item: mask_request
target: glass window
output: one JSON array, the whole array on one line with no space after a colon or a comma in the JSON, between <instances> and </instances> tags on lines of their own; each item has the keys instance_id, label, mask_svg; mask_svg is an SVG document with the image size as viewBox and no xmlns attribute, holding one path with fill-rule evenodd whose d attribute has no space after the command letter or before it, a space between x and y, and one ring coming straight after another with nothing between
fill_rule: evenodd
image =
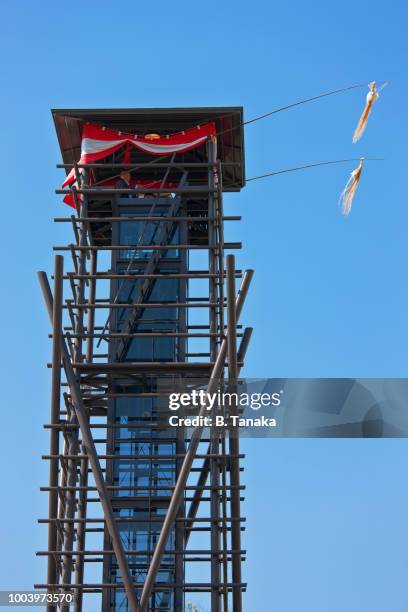
<instances>
[{"instance_id":1,"label":"glass window","mask_svg":"<svg viewBox=\"0 0 408 612\"><path fill-rule=\"evenodd\" d=\"M123 222L119 223L119 244L135 246L152 245L158 244L162 225L161 223L141 221L142 222ZM140 249L120 250L120 258L137 260L149 258L153 251ZM146 209L145 210L136 212L120 212L121 216L136 217L150 216L163 217L167 215L167 210L153 211ZM173 245L179 243L179 224L175 222L170 229L170 239L167 244ZM163 251L163 257L168 258L175 258L179 256L179 249L170 249L167 251Z\"/></svg>"}]
</instances>

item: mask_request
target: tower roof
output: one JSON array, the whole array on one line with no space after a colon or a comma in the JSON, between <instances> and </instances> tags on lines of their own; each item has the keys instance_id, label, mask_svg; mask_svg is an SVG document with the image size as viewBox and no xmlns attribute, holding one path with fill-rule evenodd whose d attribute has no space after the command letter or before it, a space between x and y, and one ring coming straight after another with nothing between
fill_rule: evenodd
<instances>
[{"instance_id":1,"label":"tower roof","mask_svg":"<svg viewBox=\"0 0 408 612\"><path fill-rule=\"evenodd\" d=\"M82 126L87 122L98 124L113 129L129 133L144 134L151 132L157 132L162 135L179 132L213 120L216 126L218 141L218 156L223 165L223 191L238 191L245 185L243 107L191 107L189 108L145 108L123 109L51 109L64 164L69 164L80 160Z\"/></svg>"}]
</instances>

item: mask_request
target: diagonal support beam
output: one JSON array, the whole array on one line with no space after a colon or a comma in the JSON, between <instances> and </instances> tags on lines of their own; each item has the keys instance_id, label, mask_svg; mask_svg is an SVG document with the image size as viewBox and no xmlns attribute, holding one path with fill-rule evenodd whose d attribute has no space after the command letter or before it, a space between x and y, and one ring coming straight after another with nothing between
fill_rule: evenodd
<instances>
[{"instance_id":1,"label":"diagonal support beam","mask_svg":"<svg viewBox=\"0 0 408 612\"><path fill-rule=\"evenodd\" d=\"M131 612L139 612L139 606L131 575L112 507L97 454L85 408L82 401L80 387L77 381L65 340L61 338L62 361L67 381L70 388L71 398L82 436L82 443L87 453L95 482L100 498L108 531L112 540L112 545L124 585ZM53 322L53 298L46 272L37 272L47 310L51 323Z\"/></svg>"},{"instance_id":2,"label":"diagonal support beam","mask_svg":"<svg viewBox=\"0 0 408 612\"><path fill-rule=\"evenodd\" d=\"M58 270L62 265L61 258L55 258L54 288L53 321L52 366L51 399L51 424L58 424L60 416L61 364L61 346L59 340L62 334L63 270ZM50 461L49 470L49 479L50 487L56 487L49 492L49 518L53 519L58 517L58 493L57 489L58 481L58 459L54 459ZM48 583L57 583L58 569L57 557L49 556L48 560L47 579ZM48 529L48 550L57 550L57 524L50 522ZM50 432L50 453L57 456L59 455L59 431L54 427ZM57 608L55 605L47 604L47 612L56 612Z\"/></svg>"},{"instance_id":3,"label":"diagonal support beam","mask_svg":"<svg viewBox=\"0 0 408 612\"><path fill-rule=\"evenodd\" d=\"M229 390L232 394L237 391L237 380L239 371L237 357L237 323L235 303L235 259L234 255L228 255L226 259L227 275L227 312L228 316L227 335L228 368ZM242 612L241 559L240 546L241 548L241 530L239 522L235 521L231 525L232 563L232 600L234 612ZM237 428L230 427L229 446L231 455L230 468L231 498L231 516L236 517L240 516L240 494L239 490L240 482L240 474L239 459L235 456L239 451L239 440Z\"/></svg>"},{"instance_id":4,"label":"diagonal support beam","mask_svg":"<svg viewBox=\"0 0 408 612\"><path fill-rule=\"evenodd\" d=\"M148 601L158 573L172 527L174 523L179 507L183 500L184 491L190 472L201 438L204 426L195 428L178 477L155 549L144 585L140 600L140 612L147 612L148 606ZM207 393L213 393L215 392L224 368L227 351L227 339L223 338L217 358L213 368L207 389ZM236 321L238 322L245 300L253 274L253 270L247 270L244 275L241 284L235 303L236 311ZM206 410L206 405L203 405L200 410L199 416L205 416Z\"/></svg>"}]
</instances>

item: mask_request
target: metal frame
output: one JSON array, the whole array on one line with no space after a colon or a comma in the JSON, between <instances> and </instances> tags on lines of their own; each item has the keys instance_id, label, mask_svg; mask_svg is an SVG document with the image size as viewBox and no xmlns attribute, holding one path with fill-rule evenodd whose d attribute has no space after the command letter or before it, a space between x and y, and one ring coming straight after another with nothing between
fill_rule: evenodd
<instances>
[{"instance_id":1,"label":"metal frame","mask_svg":"<svg viewBox=\"0 0 408 612\"><path fill-rule=\"evenodd\" d=\"M131 390L137 380L160 377L207 378L209 393L221 384L234 385L244 360L252 329L247 327L241 334L238 322L253 273L236 270L234 255L225 255L225 250L241 247L240 243L225 243L223 222L240 220L239 216L225 216L223 210L223 159L218 159L216 139L209 139L206 152L199 159L196 153L180 161L175 157L156 166L165 175L179 176L179 186L173 189L183 203L180 209L170 205L168 216L160 217L150 213L137 217L117 216L118 197L152 194L156 200L165 189L97 189L90 185L90 172L106 171L115 172L127 166L120 162L76 165L77 185L71 189L77 205L77 214L54 221L71 223L74 231L74 243L56 247L55 251L68 251L73 269L64 274L63 256L55 255L53 295L45 272L38 274L52 328L51 395L51 420L45 426L50 432L50 452L42 458L49 462L49 485L41 488L49 494L49 517L39 521L48 525L48 549L36 553L47 558L47 582L34 586L54 591L76 590L75 612L84 610L83 594L103 593L103 610L110 610L108 593L115 589L125 589L128 609L134 612L154 611L152 593L168 591L174 592L174 610L183 610L185 592L209 593L212 612L242 611L242 594L246 587L241 576L241 565L245 552L240 545L244 522L240 510L242 494L239 442L235 431L212 428L208 436L200 426L190 434L184 430L179 431L175 454L145 457L149 461L172 459L176 462L176 481L169 486L123 487L113 484L112 473L116 461L135 457L115 453L116 431L141 427L159 431L164 426L160 422L121 425L112 421L110 407L117 397L154 397L160 393L135 393ZM163 517L150 516L149 521L160 523L160 534L153 551L125 549L119 533L119 524L137 520L117 515L119 508L152 503L152 499L159 500L166 512ZM182 290L178 302L149 302L148 307L154 309L173 307L179 309L178 331L136 332L134 323L146 306L147 294L156 281L163 278L176 278ZM163 362L123 362L122 358L129 343L147 335L151 337L172 337L181 343L177 361ZM153 221L159 226L159 240L153 244L120 245L114 230L118 223L144 223ZM143 271L118 274L105 265L98 270L104 251L111 252L114 260L124 249L151 253ZM122 280L142 282L143 292L129 303L120 303L112 289ZM211 582L189 582L184 578L188 563L209 563ZM208 253L208 264L205 270L189 269L187 253L198 248ZM156 582L165 555L174 559L175 582ZM150 556L149 568L143 584L135 581L133 567L139 555ZM207 295L197 298L188 295L188 282L199 278L209 286ZM201 308L208 313L208 325L190 325L187 318L190 309ZM176 250L183 264L176 273L169 263L167 273L163 258L168 250ZM86 570L89 564L99 563L105 569L99 582L86 581ZM208 546L188 548L194 532L208 534ZM128 313L126 330L118 332L114 324L119 308ZM170 246L168 228L176 223L181 229L180 244ZM122 582L107 581L111 559L116 559ZM196 337L207 344L207 350L200 352L189 351L189 342ZM100 548L87 547L88 534L102 538ZM169 534L175 529L175 548L166 551ZM98 353L95 340L106 342L107 353ZM124 500L118 496L123 489L135 491ZM101 311L108 316L108 326L99 323ZM96 516L88 508L98 508L99 502L103 514ZM242 278L238 295L235 289L235 278ZM105 298L107 283L111 288L110 295ZM50 604L46 609L53 612L57 608ZM206 361L192 361L195 355ZM68 170L72 164L60 164ZM143 170L144 163L134 166Z\"/></svg>"}]
</instances>

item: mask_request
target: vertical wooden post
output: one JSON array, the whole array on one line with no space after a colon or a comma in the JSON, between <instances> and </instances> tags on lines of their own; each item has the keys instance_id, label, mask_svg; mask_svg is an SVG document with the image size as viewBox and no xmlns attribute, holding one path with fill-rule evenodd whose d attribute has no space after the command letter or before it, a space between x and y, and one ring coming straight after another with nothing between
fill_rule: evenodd
<instances>
[{"instance_id":1,"label":"vertical wooden post","mask_svg":"<svg viewBox=\"0 0 408 612\"><path fill-rule=\"evenodd\" d=\"M63 259L62 255L56 255L54 267L54 288L53 321L52 360L51 399L51 424L55 426L59 423L60 415L61 354L62 320L63 282ZM48 526L48 551L57 551L57 525L54 519L58 518L58 487L59 462L58 458L59 452L59 429L53 426L50 430L50 453L52 457L49 464L49 516L51 520ZM48 555L47 582L55 584L58 580L58 569L56 556ZM56 606L50 604L46 606L48 612L56 612Z\"/></svg>"}]
</instances>

